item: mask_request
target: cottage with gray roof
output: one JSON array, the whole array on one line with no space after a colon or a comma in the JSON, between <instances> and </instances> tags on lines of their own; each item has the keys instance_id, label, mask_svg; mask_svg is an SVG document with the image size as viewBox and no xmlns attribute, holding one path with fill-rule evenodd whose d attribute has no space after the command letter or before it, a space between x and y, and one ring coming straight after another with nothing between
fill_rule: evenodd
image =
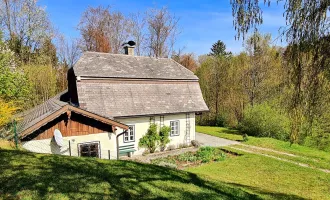
<instances>
[{"instance_id":1,"label":"cottage with gray roof","mask_svg":"<svg viewBox=\"0 0 330 200\"><path fill-rule=\"evenodd\" d=\"M143 154L144 149L138 147L139 140L146 132L152 122L162 126L171 126L170 141L171 146L178 146L184 144L188 144L195 139L195 114L209 110L203 99L197 76L192 72L173 60L166 58L158 58L138 56L133 55L134 51L132 46L126 46L126 51L129 55L92 52L85 52L74 66L68 73L68 90L48 101L31 112L24 115L21 131L22 138L33 135L35 139L26 139L25 147L30 150L41 140L47 140L43 143L51 143L52 133L57 128L62 132L64 141L70 146L70 155L93 156L104 158L111 157L110 154L119 156L120 147L135 155ZM39 122L62 109L58 116L65 115L61 120L55 118L49 121ZM73 112L73 123L65 112ZM30 120L32 115L38 116ZM47 126L50 122L52 126L41 128ZM89 151L98 151L93 154ZM55 124L52 120L57 120ZM89 123L85 121L94 121Z\"/></svg>"}]
</instances>

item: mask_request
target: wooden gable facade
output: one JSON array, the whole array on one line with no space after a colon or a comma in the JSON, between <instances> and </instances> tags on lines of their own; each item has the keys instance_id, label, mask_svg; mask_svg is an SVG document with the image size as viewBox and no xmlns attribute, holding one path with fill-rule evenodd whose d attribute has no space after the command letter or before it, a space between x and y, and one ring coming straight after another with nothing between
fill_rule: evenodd
<instances>
[{"instance_id":1,"label":"wooden gable facade","mask_svg":"<svg viewBox=\"0 0 330 200\"><path fill-rule=\"evenodd\" d=\"M128 126L106 118L101 117L92 113L86 111L72 106L68 106L67 112L62 113L57 116L52 118L48 121L42 125L36 128L32 131L21 137L21 141L40 140L44 139L48 139L53 138L55 129L59 129L63 137L78 136L101 133L110 132L114 132L117 126L127 131Z\"/></svg>"}]
</instances>

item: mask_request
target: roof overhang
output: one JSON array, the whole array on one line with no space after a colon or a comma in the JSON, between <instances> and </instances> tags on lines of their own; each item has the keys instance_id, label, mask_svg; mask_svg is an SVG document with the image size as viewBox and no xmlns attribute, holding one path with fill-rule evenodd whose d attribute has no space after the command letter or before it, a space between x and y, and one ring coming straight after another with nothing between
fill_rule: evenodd
<instances>
[{"instance_id":1,"label":"roof overhang","mask_svg":"<svg viewBox=\"0 0 330 200\"><path fill-rule=\"evenodd\" d=\"M125 130L128 130L128 126L124 124L111 119L107 118L101 116L85 110L72 106L68 104L64 106L50 115L44 118L38 122L24 130L20 132L19 137L23 138L32 133L41 127L50 122L54 120L61 115L65 113L73 112L82 115L96 120L104 123L110 125L121 128Z\"/></svg>"}]
</instances>

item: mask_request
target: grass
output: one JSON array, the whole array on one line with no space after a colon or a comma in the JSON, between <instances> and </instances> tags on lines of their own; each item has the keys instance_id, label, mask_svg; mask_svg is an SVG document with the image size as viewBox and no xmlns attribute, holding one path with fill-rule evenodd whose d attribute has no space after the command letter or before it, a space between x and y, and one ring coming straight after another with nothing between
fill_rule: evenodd
<instances>
[{"instance_id":1,"label":"grass","mask_svg":"<svg viewBox=\"0 0 330 200\"><path fill-rule=\"evenodd\" d=\"M15 147L15 143L14 142L1 139L0 140L0 149L14 149Z\"/></svg>"},{"instance_id":2,"label":"grass","mask_svg":"<svg viewBox=\"0 0 330 200\"><path fill-rule=\"evenodd\" d=\"M328 160L320 159L316 157L314 157L308 156L310 157L304 156L291 156L287 155L260 149L252 149L255 152L261 153L269 155L274 156L288 160L290 160L296 162L307 164L312 167L320 168L322 169L326 169L330 170L330 163ZM251 150L251 148L248 147L250 146L237 145L233 145L234 147L238 147L238 148L247 150ZM295 155L297 155L296 153Z\"/></svg>"},{"instance_id":3,"label":"grass","mask_svg":"<svg viewBox=\"0 0 330 200\"><path fill-rule=\"evenodd\" d=\"M212 163L193 168L189 168L188 171L199 175L211 181L219 181L229 183L238 187L247 192L257 194L259 197L267 199L330 199L330 175L323 172L307 168L304 168L293 164L284 162L258 155L243 153L244 155L235 157L219 162Z\"/></svg>"},{"instance_id":4,"label":"grass","mask_svg":"<svg viewBox=\"0 0 330 200\"><path fill-rule=\"evenodd\" d=\"M248 188L238 187L230 183L225 183L219 179L215 181L211 181L200 176L194 173L167 168L159 166L128 161L115 161L87 158L82 158L54 155L37 154L16 150L0 150L0 199L261 199L258 195L248 192Z\"/></svg>"},{"instance_id":5,"label":"grass","mask_svg":"<svg viewBox=\"0 0 330 200\"><path fill-rule=\"evenodd\" d=\"M242 135L237 130L221 127L202 126L201 126L196 126L196 132L204 133L210 135L227 139L232 140L238 141L242 141L243 140Z\"/></svg>"},{"instance_id":6,"label":"grass","mask_svg":"<svg viewBox=\"0 0 330 200\"><path fill-rule=\"evenodd\" d=\"M114 161L77 157L72 157L56 155L37 154L18 150L0 149L0 199L326 199L330 199L330 174L313 169L307 168L259 155L247 153L237 150L233 150L229 147L223 147L225 149L236 152L239 156L230 156L220 162L213 162L187 168L183 171L149 164L145 164L129 161ZM324 159L320 163L325 166L328 158L323 152L305 147L299 146L285 146L287 143L269 138L259 138L249 137L247 144L251 144L288 152L292 152L306 156L302 159ZM213 127L197 127L197 131L206 130L212 131L211 135L215 135L219 137L242 139L237 131Z\"/></svg>"},{"instance_id":7,"label":"grass","mask_svg":"<svg viewBox=\"0 0 330 200\"><path fill-rule=\"evenodd\" d=\"M318 170L303 167L290 163L259 155L247 153L239 150L235 150L230 147L224 147L225 150L233 151L242 155L217 163L213 163L199 167L189 169L188 171L192 172L214 181L220 180L229 183L242 187L244 191L253 192L264 198L276 199L281 198L281 194L289 195L284 198L301 199L299 198L312 199L330 199L330 174ZM288 142L278 140L271 138L259 138L249 136L249 141L242 142L242 135L238 131L221 127L205 127L197 126L196 131L222 138L240 141L244 144L256 146L293 154L298 155L297 157L285 155L270 151L253 149L253 151L267 154L293 161L307 164L314 167L330 169L330 153L296 144L292 145ZM250 146L237 145L233 145L241 149L252 150Z\"/></svg>"},{"instance_id":8,"label":"grass","mask_svg":"<svg viewBox=\"0 0 330 200\"><path fill-rule=\"evenodd\" d=\"M274 149L274 150L286 152L298 155L317 160L322 162L326 162L330 163L330 153L312 148L296 144L290 145L290 143L288 142L277 140L276 139L263 137L261 138L249 136L248 142L243 142L246 144L252 145L260 147ZM222 127L197 126L196 127L196 131L199 132L214 136L232 140L241 141L242 143L242 134L235 130L230 129Z\"/></svg>"}]
</instances>

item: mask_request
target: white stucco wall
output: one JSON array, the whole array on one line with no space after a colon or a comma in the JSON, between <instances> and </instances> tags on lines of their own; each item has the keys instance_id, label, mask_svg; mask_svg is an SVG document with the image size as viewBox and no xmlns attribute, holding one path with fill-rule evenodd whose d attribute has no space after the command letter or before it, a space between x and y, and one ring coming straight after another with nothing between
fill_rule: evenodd
<instances>
[{"instance_id":1,"label":"white stucco wall","mask_svg":"<svg viewBox=\"0 0 330 200\"><path fill-rule=\"evenodd\" d=\"M80 136L72 136L63 138L64 146L60 148L56 145L52 139L36 140L27 141L22 143L22 146L26 149L33 152L44 153L51 153L65 155L69 155L69 142L70 140L71 152L71 156L78 156L78 144L99 141L100 143L100 148L101 158L105 159L109 158L108 150L110 150L111 159L116 159L116 134L122 133L123 130L118 128L115 133L106 133L92 134ZM145 149L138 147L138 143L140 138L146 133L149 127L150 123L150 117L138 117L134 118L116 119L116 120L128 125L135 125L135 142L125 143L123 141L123 136L119 136L119 145L122 146L134 144L135 148L137 151L132 154L135 155L141 155ZM171 141L168 145L173 145L177 147L181 144L186 142L185 138L186 130L186 114L176 114L172 115L164 115L164 126L170 126L170 121L177 120L179 121L179 130L180 134L177 136L170 136ZM190 112L190 141L195 139L195 114ZM160 116L155 116L155 122L159 127L160 123Z\"/></svg>"},{"instance_id":2,"label":"white stucco wall","mask_svg":"<svg viewBox=\"0 0 330 200\"><path fill-rule=\"evenodd\" d=\"M78 147L80 143L96 142L100 143L99 147L101 158L105 159L109 159L109 154L108 150L110 150L110 155L111 159L116 159L116 135L113 133L100 133L96 134L92 134L80 136L76 136L64 137L63 140L64 145L60 149L52 139L34 140L23 142L22 143L23 148L33 152L44 153L51 153L65 155L70 155L69 146L69 140L70 142L71 152L71 156L78 156ZM118 128L116 131L117 134L122 132L123 130Z\"/></svg>"},{"instance_id":3,"label":"white stucco wall","mask_svg":"<svg viewBox=\"0 0 330 200\"><path fill-rule=\"evenodd\" d=\"M135 127L135 148L138 150L133 154L136 155L140 155L144 152L145 148L139 148L138 145L139 140L147 131L149 127L150 123L150 117L137 117L139 118L135 118L115 119L127 125L134 125ZM164 118L164 125L166 126L170 126L170 121L173 121L178 120L179 122L179 130L180 134L177 136L170 136L170 138L171 142L167 145L173 145L177 147L181 144L184 144L186 140L185 141L186 127L186 114L176 114L172 115L165 115ZM190 113L190 141L195 139L195 115L194 113ZM125 143L123 141L123 137L120 137L119 141L121 146L122 145L126 145L134 143ZM160 123L160 116L155 116L155 122L159 127Z\"/></svg>"}]
</instances>

